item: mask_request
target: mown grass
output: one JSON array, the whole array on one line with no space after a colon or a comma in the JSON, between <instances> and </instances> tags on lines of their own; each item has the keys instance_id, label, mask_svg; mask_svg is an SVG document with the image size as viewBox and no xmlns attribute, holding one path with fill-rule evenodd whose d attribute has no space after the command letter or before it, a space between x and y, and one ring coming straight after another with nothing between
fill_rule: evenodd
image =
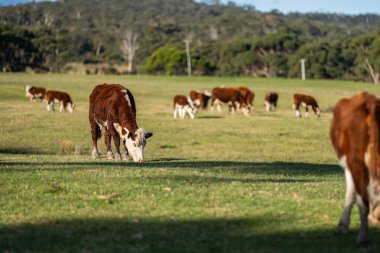
<instances>
[{"instance_id":1,"label":"mown grass","mask_svg":"<svg viewBox=\"0 0 380 253\"><path fill-rule=\"evenodd\" d=\"M275 79L154 77L0 74L0 252L319 252L380 252L380 232L378 227L371 226L372 243L366 247L358 247L354 242L358 227L358 212L354 210L351 233L336 238L332 233L343 208L344 186L343 174L338 166L327 134L332 113L324 113L320 119L312 115L308 118L297 119L292 108L292 93L299 92L315 95L322 109L328 110L341 98L366 90L379 95L380 88L369 84L332 81L305 81ZM132 91L137 102L138 124L155 134L148 142L145 153L148 161L140 163L105 161L103 138L99 143L103 158L95 161L90 157L91 141L88 119L88 96L95 85L104 82L122 83ZM177 94L186 94L192 89L210 89L218 85L247 85L256 93L255 111L249 119L241 115L230 116L225 110L222 115L200 112L195 120L172 120L172 97ZM24 86L28 84L69 91L77 107L76 113L48 113L43 103L31 103L25 98ZM278 112L266 113L263 106L264 94L271 89L280 93Z\"/></svg>"}]
</instances>

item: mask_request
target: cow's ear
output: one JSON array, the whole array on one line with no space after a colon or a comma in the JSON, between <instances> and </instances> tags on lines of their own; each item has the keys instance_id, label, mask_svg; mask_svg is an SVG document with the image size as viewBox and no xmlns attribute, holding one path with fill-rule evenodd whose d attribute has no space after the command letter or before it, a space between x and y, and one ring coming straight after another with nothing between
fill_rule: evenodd
<instances>
[{"instance_id":1,"label":"cow's ear","mask_svg":"<svg viewBox=\"0 0 380 253\"><path fill-rule=\"evenodd\" d=\"M112 124L114 125L114 127L119 134L121 137L122 135L122 126L120 124L116 123Z\"/></svg>"},{"instance_id":2,"label":"cow's ear","mask_svg":"<svg viewBox=\"0 0 380 253\"><path fill-rule=\"evenodd\" d=\"M145 135L145 137L146 139L151 137L151 136L154 134L150 132L146 132Z\"/></svg>"}]
</instances>

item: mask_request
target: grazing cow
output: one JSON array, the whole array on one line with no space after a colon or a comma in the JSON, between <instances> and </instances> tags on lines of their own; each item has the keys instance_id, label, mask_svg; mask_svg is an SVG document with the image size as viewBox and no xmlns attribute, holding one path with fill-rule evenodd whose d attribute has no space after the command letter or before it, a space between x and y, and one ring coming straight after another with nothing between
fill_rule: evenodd
<instances>
[{"instance_id":1,"label":"grazing cow","mask_svg":"<svg viewBox=\"0 0 380 253\"><path fill-rule=\"evenodd\" d=\"M231 113L234 114L237 108L242 109L244 115L248 116L249 114L249 107L246 101L246 99L239 90L235 88L223 87L215 87L212 91L212 99L211 106L212 104L211 111L213 112L215 104L216 105L219 112L221 112L220 104L222 103L226 103L232 107Z\"/></svg>"},{"instance_id":2,"label":"grazing cow","mask_svg":"<svg viewBox=\"0 0 380 253\"><path fill-rule=\"evenodd\" d=\"M318 104L314 97L302 94L294 94L293 99L294 97L294 102L293 107L296 111L296 115L297 117L301 117L301 114L300 109L301 105L305 107L306 109L306 116L308 116L309 109L312 109L317 116L320 117L321 114L320 111Z\"/></svg>"},{"instance_id":3,"label":"grazing cow","mask_svg":"<svg viewBox=\"0 0 380 253\"><path fill-rule=\"evenodd\" d=\"M197 109L201 108L205 110L207 109L209 99L211 98L211 94L207 91L201 92L203 91L196 91L192 90L189 95L194 104L197 108Z\"/></svg>"},{"instance_id":4,"label":"grazing cow","mask_svg":"<svg viewBox=\"0 0 380 253\"><path fill-rule=\"evenodd\" d=\"M130 91L126 88L118 84L103 84L95 87L89 97L89 118L91 129L93 145L92 156L99 159L99 155L97 145L97 141L101 136L101 129L105 127L105 143L107 147L107 159L114 159L112 152L111 145L111 135L113 138L116 151L115 159L120 161L120 139L124 140L123 141L125 152L123 152L123 160L128 160L128 153L130 154L135 162L142 162L144 159L143 151L146 144L146 139L150 138L153 134L137 126L136 117L136 108L134 99Z\"/></svg>"},{"instance_id":5,"label":"grazing cow","mask_svg":"<svg viewBox=\"0 0 380 253\"><path fill-rule=\"evenodd\" d=\"M237 91L238 89L244 98L249 110L249 112L251 112L253 108L253 103L255 96L255 94L247 87L237 87Z\"/></svg>"},{"instance_id":6,"label":"grazing cow","mask_svg":"<svg viewBox=\"0 0 380 253\"><path fill-rule=\"evenodd\" d=\"M47 105L47 109L49 112L51 108L55 112L54 103L60 103L60 113L64 109L66 113L66 108L71 113L75 112L74 111L75 106L72 101L71 98L68 93L59 91L51 90L49 90L45 92L45 98Z\"/></svg>"},{"instance_id":7,"label":"grazing cow","mask_svg":"<svg viewBox=\"0 0 380 253\"><path fill-rule=\"evenodd\" d=\"M356 201L360 211L360 230L357 239L357 243L364 243L368 241L368 218L376 221L380 221L380 160L379 139L380 117L380 101L374 96L368 93L361 93L349 99L343 99L338 102L334 108L333 119L330 128L330 136L332 143L338 157L340 166L344 169L346 183L345 206L343 213L340 219L336 230L336 234L347 234L350 221L351 210Z\"/></svg>"},{"instance_id":8,"label":"grazing cow","mask_svg":"<svg viewBox=\"0 0 380 253\"><path fill-rule=\"evenodd\" d=\"M276 110L277 106L278 97L278 93L274 92L270 92L266 94L264 101L265 108L267 112L271 111L273 106L274 111Z\"/></svg>"},{"instance_id":9,"label":"grazing cow","mask_svg":"<svg viewBox=\"0 0 380 253\"><path fill-rule=\"evenodd\" d=\"M195 114L197 111L190 97L188 97L181 95L176 95L173 99L173 105L174 113L173 115L175 120L177 117L177 112L181 119L184 119L187 113L191 119L194 119L195 115Z\"/></svg>"},{"instance_id":10,"label":"grazing cow","mask_svg":"<svg viewBox=\"0 0 380 253\"><path fill-rule=\"evenodd\" d=\"M32 86L27 85L26 88L26 97L30 97L30 101L36 102L35 101L35 99L38 98L42 101L44 98L46 90L45 88Z\"/></svg>"}]
</instances>

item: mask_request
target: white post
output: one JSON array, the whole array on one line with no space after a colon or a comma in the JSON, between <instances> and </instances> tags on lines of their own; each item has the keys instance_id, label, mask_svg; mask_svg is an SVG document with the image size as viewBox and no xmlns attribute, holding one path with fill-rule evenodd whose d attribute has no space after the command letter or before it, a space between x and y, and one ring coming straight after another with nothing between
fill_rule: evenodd
<instances>
[{"instance_id":1,"label":"white post","mask_svg":"<svg viewBox=\"0 0 380 253\"><path fill-rule=\"evenodd\" d=\"M306 58L305 60L304 58L300 60L301 64L301 68L302 78L303 82L306 78L305 75L305 66Z\"/></svg>"},{"instance_id":2,"label":"white post","mask_svg":"<svg viewBox=\"0 0 380 253\"><path fill-rule=\"evenodd\" d=\"M184 40L184 41L186 45L186 49L187 61L187 66L188 76L191 77L191 64L190 51L189 47L190 41L191 40L188 39Z\"/></svg>"}]
</instances>

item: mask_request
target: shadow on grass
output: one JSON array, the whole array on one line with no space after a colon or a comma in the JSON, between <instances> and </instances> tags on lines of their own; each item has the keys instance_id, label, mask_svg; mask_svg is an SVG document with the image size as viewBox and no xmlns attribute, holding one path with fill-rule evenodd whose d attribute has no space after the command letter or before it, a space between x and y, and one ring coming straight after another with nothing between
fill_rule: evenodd
<instances>
[{"instance_id":1,"label":"shadow on grass","mask_svg":"<svg viewBox=\"0 0 380 253\"><path fill-rule=\"evenodd\" d=\"M297 162L245 162L223 161L194 161L182 160L174 158L164 158L161 160L153 160L142 163L126 162L117 162L109 161L99 162L99 160L92 162L0 162L0 169L11 171L30 171L34 169L43 170L64 171L87 170L91 170L95 168L114 169L136 168L153 169L172 169L191 170L203 172L221 172L242 173L251 174L278 175L297 176L302 175L306 176L341 175L342 171L338 165L326 164L317 164Z\"/></svg>"},{"instance_id":2,"label":"shadow on grass","mask_svg":"<svg viewBox=\"0 0 380 253\"><path fill-rule=\"evenodd\" d=\"M215 116L211 115L207 115L205 116L198 116L195 118L202 119L220 119L225 117L222 116Z\"/></svg>"},{"instance_id":3,"label":"shadow on grass","mask_svg":"<svg viewBox=\"0 0 380 253\"><path fill-rule=\"evenodd\" d=\"M286 231L279 229L284 221L275 217L263 216L243 219L225 219L221 218L198 220L142 220L126 218L55 220L43 223L9 225L0 227L0 252L157 252L169 253L200 252L290 252L294 253L317 252L380 252L379 240L375 240L368 247L362 248L353 242L357 231L350 232L346 235L337 237L333 235L333 227L314 230L292 230ZM379 239L380 231L372 228L370 232L374 239Z\"/></svg>"}]
</instances>

